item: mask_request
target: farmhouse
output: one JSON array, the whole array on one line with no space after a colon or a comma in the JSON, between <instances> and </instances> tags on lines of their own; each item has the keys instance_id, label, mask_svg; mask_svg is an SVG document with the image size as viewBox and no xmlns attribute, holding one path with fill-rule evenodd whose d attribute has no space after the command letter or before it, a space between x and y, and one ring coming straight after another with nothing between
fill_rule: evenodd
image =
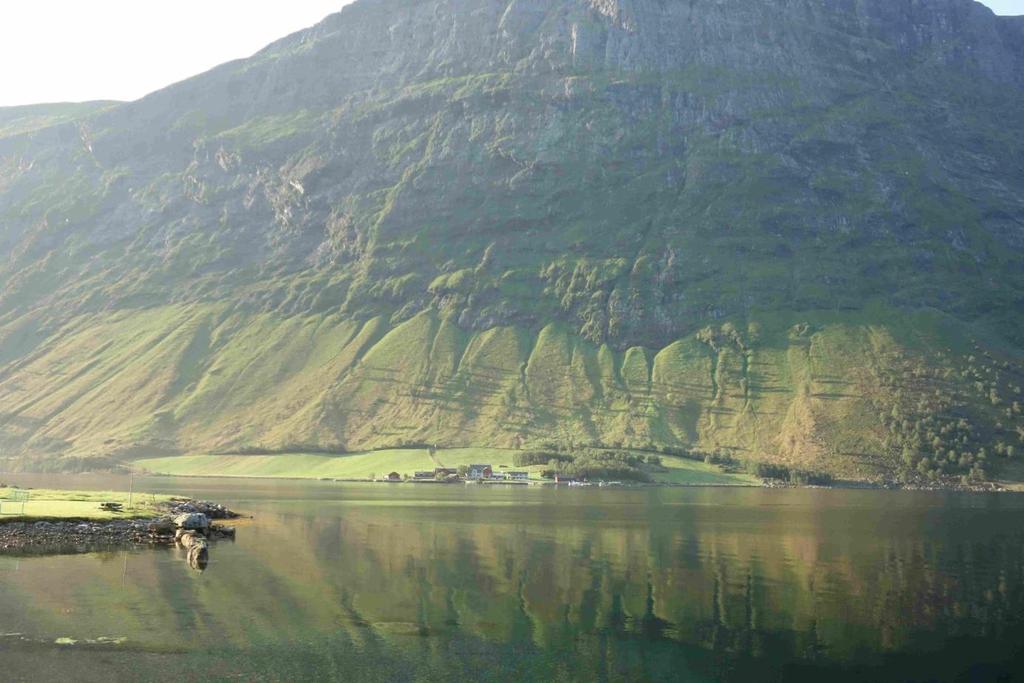
<instances>
[{"instance_id":1,"label":"farmhouse","mask_svg":"<svg viewBox=\"0 0 1024 683\"><path fill-rule=\"evenodd\" d=\"M524 471L510 471L505 474L509 480L516 481L527 481L529 478L529 473Z\"/></svg>"},{"instance_id":2,"label":"farmhouse","mask_svg":"<svg viewBox=\"0 0 1024 683\"><path fill-rule=\"evenodd\" d=\"M493 475L493 470L490 464L471 464L468 469L467 474L468 479L473 480L490 479Z\"/></svg>"}]
</instances>

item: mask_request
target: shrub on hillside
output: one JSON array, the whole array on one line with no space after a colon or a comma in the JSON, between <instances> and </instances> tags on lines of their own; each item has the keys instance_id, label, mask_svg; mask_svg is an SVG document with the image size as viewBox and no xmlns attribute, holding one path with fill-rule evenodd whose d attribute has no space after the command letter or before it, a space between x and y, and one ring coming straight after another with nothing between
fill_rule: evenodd
<instances>
[{"instance_id":1,"label":"shrub on hillside","mask_svg":"<svg viewBox=\"0 0 1024 683\"><path fill-rule=\"evenodd\" d=\"M524 467L536 465L548 465L551 461L562 462L567 462L573 460L572 456L563 453L543 451L522 451L513 454L513 465L517 467Z\"/></svg>"},{"instance_id":2,"label":"shrub on hillside","mask_svg":"<svg viewBox=\"0 0 1024 683\"><path fill-rule=\"evenodd\" d=\"M786 481L798 485L831 486L834 482L834 478L830 473L795 469L791 469L785 466L766 463L748 463L748 471L759 478Z\"/></svg>"},{"instance_id":3,"label":"shrub on hillside","mask_svg":"<svg viewBox=\"0 0 1024 683\"><path fill-rule=\"evenodd\" d=\"M789 481L794 484L800 485L823 486L831 486L834 482L834 477L830 474L822 472L799 470L791 470L789 476Z\"/></svg>"},{"instance_id":4,"label":"shrub on hillside","mask_svg":"<svg viewBox=\"0 0 1024 683\"><path fill-rule=\"evenodd\" d=\"M760 478L765 479L788 480L789 476L789 469L784 466L758 462L750 462L747 468L749 473Z\"/></svg>"},{"instance_id":5,"label":"shrub on hillside","mask_svg":"<svg viewBox=\"0 0 1024 683\"><path fill-rule=\"evenodd\" d=\"M702 459L707 464L726 466L737 465L736 461L727 451L723 450L718 452L713 452L705 454Z\"/></svg>"}]
</instances>

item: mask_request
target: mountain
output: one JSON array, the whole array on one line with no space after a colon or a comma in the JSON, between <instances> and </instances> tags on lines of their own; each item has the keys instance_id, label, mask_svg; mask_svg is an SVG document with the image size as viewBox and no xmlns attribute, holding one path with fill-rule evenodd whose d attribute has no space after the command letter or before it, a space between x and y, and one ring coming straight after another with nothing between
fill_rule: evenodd
<instances>
[{"instance_id":1,"label":"mountain","mask_svg":"<svg viewBox=\"0 0 1024 683\"><path fill-rule=\"evenodd\" d=\"M157 453L368 449L412 443L544 447L585 444L688 451L825 471L856 479L1012 476L1024 429L1024 115L1024 19L999 16L969 0L358 0L313 28L138 101L0 112L0 448L24 465L76 466Z\"/></svg>"}]
</instances>

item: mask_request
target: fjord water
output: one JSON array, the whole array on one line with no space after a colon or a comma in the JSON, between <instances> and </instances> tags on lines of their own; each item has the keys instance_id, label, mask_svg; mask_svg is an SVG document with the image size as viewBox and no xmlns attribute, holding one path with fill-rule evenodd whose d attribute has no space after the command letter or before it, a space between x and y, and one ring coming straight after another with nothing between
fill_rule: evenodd
<instances>
[{"instance_id":1,"label":"fjord water","mask_svg":"<svg viewBox=\"0 0 1024 683\"><path fill-rule=\"evenodd\" d=\"M244 480L150 479L140 483L147 492L173 491L220 501L255 517L240 524L236 543L217 543L206 573L192 572L175 551L161 550L31 558L0 557L0 660L6 680L544 680L814 680L997 680L1024 667L1024 499L1014 496L858 491L727 489L570 490L414 485L367 485ZM21 478L23 485L83 486L81 479ZM87 485L105 488L125 483L95 479Z\"/></svg>"}]
</instances>

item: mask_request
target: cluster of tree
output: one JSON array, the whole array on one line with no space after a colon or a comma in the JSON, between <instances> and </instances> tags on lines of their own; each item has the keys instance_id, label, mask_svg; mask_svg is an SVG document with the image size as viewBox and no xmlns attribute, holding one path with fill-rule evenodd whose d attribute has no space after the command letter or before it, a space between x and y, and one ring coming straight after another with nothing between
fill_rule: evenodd
<instances>
[{"instance_id":1,"label":"cluster of tree","mask_svg":"<svg viewBox=\"0 0 1024 683\"><path fill-rule=\"evenodd\" d=\"M944 476L959 476L967 481L984 481L987 477L987 471L989 467L988 454L985 448L981 448L975 454L969 451L959 452L953 449L944 452L940 449L928 450L919 449L915 443L909 443L902 448L901 461L904 476L916 474L933 481L937 480Z\"/></svg>"},{"instance_id":2,"label":"cluster of tree","mask_svg":"<svg viewBox=\"0 0 1024 683\"><path fill-rule=\"evenodd\" d=\"M524 467L538 465L548 465L552 462L561 462L572 461L573 456L563 453L555 451L522 451L516 452L513 456L513 465L517 467Z\"/></svg>"},{"instance_id":3,"label":"cluster of tree","mask_svg":"<svg viewBox=\"0 0 1024 683\"><path fill-rule=\"evenodd\" d=\"M732 466L737 464L736 459L727 451L723 449L719 451L706 453L704 456L703 461L708 464L723 466Z\"/></svg>"},{"instance_id":4,"label":"cluster of tree","mask_svg":"<svg viewBox=\"0 0 1024 683\"><path fill-rule=\"evenodd\" d=\"M655 451L662 454L698 461L705 461L708 454L697 449L692 449L680 447L668 446L660 446L656 447L652 445L647 450Z\"/></svg>"},{"instance_id":5,"label":"cluster of tree","mask_svg":"<svg viewBox=\"0 0 1024 683\"><path fill-rule=\"evenodd\" d=\"M1015 446L1007 444L1003 441L998 441L994 447L994 450L997 455L1008 458L1014 458L1018 452Z\"/></svg>"},{"instance_id":6,"label":"cluster of tree","mask_svg":"<svg viewBox=\"0 0 1024 683\"><path fill-rule=\"evenodd\" d=\"M985 481L990 465L987 448L973 446L976 438L975 430L966 418L943 421L933 416L915 420L906 419L898 420L895 407L889 425L891 435L886 441L887 446L898 450L902 472L904 478L923 477L933 482L944 477L959 477L965 481ZM1005 457L1012 457L1016 454L1013 448L1001 443L997 446L997 453Z\"/></svg>"},{"instance_id":7,"label":"cluster of tree","mask_svg":"<svg viewBox=\"0 0 1024 683\"><path fill-rule=\"evenodd\" d=\"M668 446L660 446L662 447L652 448L652 450L656 450L662 454L685 458L698 460L703 458L703 454L698 451L680 447Z\"/></svg>"},{"instance_id":8,"label":"cluster of tree","mask_svg":"<svg viewBox=\"0 0 1024 683\"><path fill-rule=\"evenodd\" d=\"M785 466L760 462L750 462L747 466L748 471L752 474L761 478L785 481L798 485L831 486L834 482L834 478L831 474L823 472L794 469Z\"/></svg>"},{"instance_id":9,"label":"cluster of tree","mask_svg":"<svg viewBox=\"0 0 1024 683\"><path fill-rule=\"evenodd\" d=\"M941 353L931 359L931 366L909 360L887 362L888 374L878 377L879 386L890 388L891 392L880 392L875 406L888 432L884 440L885 447L898 463L900 478L907 481L960 479L964 483L985 481L998 458L1014 458L1019 456L1021 446L1013 444L1015 434L1024 443L1024 426L1016 425L1022 410L1019 370L1006 361L998 362L975 342L975 355L970 355L962 365ZM951 390L951 382L967 392ZM982 408L987 402L995 409L990 412ZM913 390L913 401L907 396L906 390Z\"/></svg>"},{"instance_id":10,"label":"cluster of tree","mask_svg":"<svg viewBox=\"0 0 1024 683\"><path fill-rule=\"evenodd\" d=\"M817 486L831 486L835 481L833 475L825 472L795 469L789 471L789 482L796 485Z\"/></svg>"},{"instance_id":11,"label":"cluster of tree","mask_svg":"<svg viewBox=\"0 0 1024 683\"><path fill-rule=\"evenodd\" d=\"M648 466L660 466L662 460L656 455L642 456L628 452L592 449L583 449L566 458L561 454L562 458L549 460L548 467L542 472L542 476L549 478L559 477L592 480L650 481L650 475L643 467Z\"/></svg>"},{"instance_id":12,"label":"cluster of tree","mask_svg":"<svg viewBox=\"0 0 1024 683\"><path fill-rule=\"evenodd\" d=\"M734 457L728 449L723 448L711 451L675 446L649 444L644 450L652 453L644 456L623 452L623 456L631 458L650 467L662 467L662 460L658 453L719 466L728 471L744 471L746 463ZM549 442L542 444L542 450L526 451L515 454L514 461L515 466L548 465L553 461L572 462L578 455L592 452L613 452L621 449L621 443L615 443L611 449L598 446L576 446L564 447L556 443ZM548 468L554 472L553 465Z\"/></svg>"}]
</instances>

